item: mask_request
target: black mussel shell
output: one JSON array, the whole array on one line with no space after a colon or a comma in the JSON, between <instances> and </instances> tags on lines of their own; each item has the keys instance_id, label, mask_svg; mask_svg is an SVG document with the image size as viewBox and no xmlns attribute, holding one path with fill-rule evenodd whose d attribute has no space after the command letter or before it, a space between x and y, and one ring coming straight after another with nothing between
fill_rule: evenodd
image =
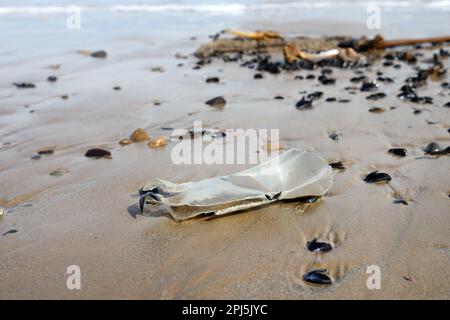
<instances>
[{"instance_id":1,"label":"black mussel shell","mask_svg":"<svg viewBox=\"0 0 450 320\"><path fill-rule=\"evenodd\" d=\"M304 97L296 103L296 108L300 110L305 109L311 109L312 107L312 103L313 99L309 99L305 97Z\"/></svg>"},{"instance_id":2,"label":"black mussel shell","mask_svg":"<svg viewBox=\"0 0 450 320\"><path fill-rule=\"evenodd\" d=\"M31 83L12 83L19 89L35 88L36 87L35 84Z\"/></svg>"},{"instance_id":3,"label":"black mussel shell","mask_svg":"<svg viewBox=\"0 0 450 320\"><path fill-rule=\"evenodd\" d=\"M378 93L372 94L366 97L366 99L371 100L378 100L382 98L386 97L386 94L382 92Z\"/></svg>"},{"instance_id":4,"label":"black mussel shell","mask_svg":"<svg viewBox=\"0 0 450 320\"><path fill-rule=\"evenodd\" d=\"M407 150L403 148L390 148L388 151L388 152L397 156L405 157L406 156L406 152Z\"/></svg>"},{"instance_id":5,"label":"black mussel shell","mask_svg":"<svg viewBox=\"0 0 450 320\"><path fill-rule=\"evenodd\" d=\"M52 149L41 149L43 150L39 150L37 153L40 155L50 155L54 153L54 150Z\"/></svg>"},{"instance_id":6,"label":"black mussel shell","mask_svg":"<svg viewBox=\"0 0 450 320\"><path fill-rule=\"evenodd\" d=\"M369 79L367 77L363 75L364 76L354 77L349 80L354 83L366 81Z\"/></svg>"},{"instance_id":7,"label":"black mussel shell","mask_svg":"<svg viewBox=\"0 0 450 320\"><path fill-rule=\"evenodd\" d=\"M336 80L337 79L330 78L326 77L328 76L322 75L318 77L319 82L321 82L321 84L326 85L331 85L335 84Z\"/></svg>"},{"instance_id":8,"label":"black mussel shell","mask_svg":"<svg viewBox=\"0 0 450 320\"><path fill-rule=\"evenodd\" d=\"M437 143L433 142L431 142L424 148L424 152L427 154L431 154L432 155L437 154L441 151L441 147Z\"/></svg>"},{"instance_id":9,"label":"black mussel shell","mask_svg":"<svg viewBox=\"0 0 450 320\"><path fill-rule=\"evenodd\" d=\"M335 102L337 99L334 97L329 97L328 99L327 97L325 101L328 102Z\"/></svg>"},{"instance_id":10,"label":"black mussel shell","mask_svg":"<svg viewBox=\"0 0 450 320\"><path fill-rule=\"evenodd\" d=\"M394 199L393 202L395 204L399 204L408 205L408 203L406 199L402 197L398 197Z\"/></svg>"},{"instance_id":11,"label":"black mussel shell","mask_svg":"<svg viewBox=\"0 0 450 320\"><path fill-rule=\"evenodd\" d=\"M264 76L260 73L256 73L255 75L254 73L254 79L262 79L263 77Z\"/></svg>"},{"instance_id":12,"label":"black mussel shell","mask_svg":"<svg viewBox=\"0 0 450 320\"><path fill-rule=\"evenodd\" d=\"M372 113L381 113L385 111L385 109L383 108L377 107L373 107L368 110L368 111Z\"/></svg>"},{"instance_id":13,"label":"black mussel shell","mask_svg":"<svg viewBox=\"0 0 450 320\"><path fill-rule=\"evenodd\" d=\"M330 166L334 169L342 170L346 169L343 163L344 162L332 162L334 163L329 163Z\"/></svg>"},{"instance_id":14,"label":"black mussel shell","mask_svg":"<svg viewBox=\"0 0 450 320\"><path fill-rule=\"evenodd\" d=\"M385 77L379 76L377 79L377 81L387 83L393 83L394 81L393 79L389 77Z\"/></svg>"},{"instance_id":15,"label":"black mussel shell","mask_svg":"<svg viewBox=\"0 0 450 320\"><path fill-rule=\"evenodd\" d=\"M306 282L314 284L329 285L333 284L331 278L324 274L325 271L326 273L326 269L316 269L318 270L313 270L305 273L303 276L303 280Z\"/></svg>"},{"instance_id":16,"label":"black mussel shell","mask_svg":"<svg viewBox=\"0 0 450 320\"><path fill-rule=\"evenodd\" d=\"M311 99L313 100L321 98L323 96L323 92L321 91L315 91L311 93L309 93L306 97L307 99Z\"/></svg>"},{"instance_id":17,"label":"black mussel shell","mask_svg":"<svg viewBox=\"0 0 450 320\"><path fill-rule=\"evenodd\" d=\"M450 152L450 146L444 149L443 149L435 142L431 142L424 148L424 152L427 154L434 155L442 155L449 154Z\"/></svg>"},{"instance_id":18,"label":"black mussel shell","mask_svg":"<svg viewBox=\"0 0 450 320\"><path fill-rule=\"evenodd\" d=\"M107 56L107 55L106 51L102 50L98 50L100 51L96 51L90 54L91 57L98 58L106 58Z\"/></svg>"},{"instance_id":19,"label":"black mussel shell","mask_svg":"<svg viewBox=\"0 0 450 320\"><path fill-rule=\"evenodd\" d=\"M307 249L310 251L314 252L318 252L323 253L328 252L332 250L332 246L328 243L322 242L318 242L315 238L310 241L307 242Z\"/></svg>"},{"instance_id":20,"label":"black mussel shell","mask_svg":"<svg viewBox=\"0 0 450 320\"><path fill-rule=\"evenodd\" d=\"M50 75L47 79L48 82L56 82L58 79L56 76L52 75Z\"/></svg>"},{"instance_id":21,"label":"black mussel shell","mask_svg":"<svg viewBox=\"0 0 450 320\"><path fill-rule=\"evenodd\" d=\"M360 91L375 91L377 90L379 86L378 85L375 81L367 81L363 83L360 89Z\"/></svg>"},{"instance_id":22,"label":"black mussel shell","mask_svg":"<svg viewBox=\"0 0 450 320\"><path fill-rule=\"evenodd\" d=\"M206 83L219 83L219 81L220 81L218 77L210 77L206 79Z\"/></svg>"},{"instance_id":23,"label":"black mussel shell","mask_svg":"<svg viewBox=\"0 0 450 320\"><path fill-rule=\"evenodd\" d=\"M366 176L364 177L364 181L368 183L383 182L389 182L391 179L390 175L376 171L373 171Z\"/></svg>"},{"instance_id":24,"label":"black mussel shell","mask_svg":"<svg viewBox=\"0 0 450 320\"><path fill-rule=\"evenodd\" d=\"M101 158L107 158L111 159L111 153L108 151L103 149L95 148L87 151L85 154L86 157Z\"/></svg>"},{"instance_id":25,"label":"black mussel shell","mask_svg":"<svg viewBox=\"0 0 450 320\"><path fill-rule=\"evenodd\" d=\"M443 105L443 106L449 108L450 108L450 102L448 102Z\"/></svg>"},{"instance_id":26,"label":"black mussel shell","mask_svg":"<svg viewBox=\"0 0 450 320\"><path fill-rule=\"evenodd\" d=\"M279 96L275 96L274 99L277 100L282 100L285 98L283 96L277 95Z\"/></svg>"},{"instance_id":27,"label":"black mussel shell","mask_svg":"<svg viewBox=\"0 0 450 320\"><path fill-rule=\"evenodd\" d=\"M339 137L340 135L334 132L329 134L329 138L335 141L338 141L339 139Z\"/></svg>"},{"instance_id":28,"label":"black mussel shell","mask_svg":"<svg viewBox=\"0 0 450 320\"><path fill-rule=\"evenodd\" d=\"M205 104L206 104L213 107L218 107L220 108L225 106L226 102L226 101L223 97L219 96L211 99L205 102Z\"/></svg>"}]
</instances>

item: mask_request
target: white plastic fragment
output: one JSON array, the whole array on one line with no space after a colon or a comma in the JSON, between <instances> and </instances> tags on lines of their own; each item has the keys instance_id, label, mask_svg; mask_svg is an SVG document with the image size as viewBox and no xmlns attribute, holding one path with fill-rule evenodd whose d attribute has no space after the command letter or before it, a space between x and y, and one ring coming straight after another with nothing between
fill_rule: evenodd
<instances>
[{"instance_id":1,"label":"white plastic fragment","mask_svg":"<svg viewBox=\"0 0 450 320\"><path fill-rule=\"evenodd\" d=\"M263 205L279 200L292 199L310 196L322 196L330 190L333 182L332 169L322 158L313 153L296 149L290 149L277 157L252 168L227 176L221 176L194 182L182 183L178 184L158 179L147 183L140 191L141 198L140 200L141 212L145 203L165 205L175 220L185 220L202 214L211 213L219 215Z\"/></svg>"}]
</instances>

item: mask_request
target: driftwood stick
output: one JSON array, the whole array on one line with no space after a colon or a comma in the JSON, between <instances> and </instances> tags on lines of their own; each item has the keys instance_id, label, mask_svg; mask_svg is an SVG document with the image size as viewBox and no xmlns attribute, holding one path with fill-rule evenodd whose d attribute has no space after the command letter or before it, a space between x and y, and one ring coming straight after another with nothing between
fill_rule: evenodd
<instances>
[{"instance_id":1,"label":"driftwood stick","mask_svg":"<svg viewBox=\"0 0 450 320\"><path fill-rule=\"evenodd\" d=\"M382 40L380 44L382 49L391 47L404 46L420 44L427 43L437 43L450 42L450 36L444 36L442 37L435 37L416 39L409 39L387 40Z\"/></svg>"}]
</instances>

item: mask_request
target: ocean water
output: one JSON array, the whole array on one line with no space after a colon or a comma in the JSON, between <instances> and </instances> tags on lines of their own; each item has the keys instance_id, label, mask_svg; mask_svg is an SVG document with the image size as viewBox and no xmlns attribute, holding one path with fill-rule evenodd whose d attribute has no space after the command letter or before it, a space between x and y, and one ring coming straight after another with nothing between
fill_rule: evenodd
<instances>
[{"instance_id":1,"label":"ocean water","mask_svg":"<svg viewBox=\"0 0 450 320\"><path fill-rule=\"evenodd\" d=\"M334 34L370 35L380 33L388 38L450 35L450 0L373 1L351 0L311 0L303 1L281 0L209 0L116 0L112 1L90 0L1 0L0 5L0 39L3 50L10 50L26 52L30 50L41 51L63 48L87 47L95 45L100 46L115 40L172 37L192 35L208 35L226 28L257 29L267 28L305 35ZM375 3L380 9L381 30L367 29L366 22L371 12L367 11L371 3ZM68 27L67 23L74 13L70 10L75 5L80 11L79 28Z\"/></svg>"}]
</instances>

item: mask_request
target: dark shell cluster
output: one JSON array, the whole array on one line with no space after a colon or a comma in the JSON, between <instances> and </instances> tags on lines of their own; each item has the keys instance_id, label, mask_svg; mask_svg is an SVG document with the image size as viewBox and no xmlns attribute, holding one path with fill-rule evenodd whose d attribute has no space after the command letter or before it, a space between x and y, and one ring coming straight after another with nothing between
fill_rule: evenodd
<instances>
[{"instance_id":1,"label":"dark shell cluster","mask_svg":"<svg viewBox=\"0 0 450 320\"><path fill-rule=\"evenodd\" d=\"M325 269L317 269L305 273L303 276L303 280L308 283L312 284L323 285L331 285L332 281L330 277L326 274L327 270Z\"/></svg>"},{"instance_id":2,"label":"dark shell cluster","mask_svg":"<svg viewBox=\"0 0 450 320\"><path fill-rule=\"evenodd\" d=\"M310 93L305 96L300 100L296 103L296 108L300 110L306 109L310 109L313 107L312 102L319 99L323 96L323 92L321 91L316 91L311 93Z\"/></svg>"},{"instance_id":3,"label":"dark shell cluster","mask_svg":"<svg viewBox=\"0 0 450 320\"><path fill-rule=\"evenodd\" d=\"M390 181L392 179L390 175L386 173L378 172L378 170L376 171L370 172L369 174L365 176L363 180L368 183L382 183L382 182L386 183Z\"/></svg>"}]
</instances>

